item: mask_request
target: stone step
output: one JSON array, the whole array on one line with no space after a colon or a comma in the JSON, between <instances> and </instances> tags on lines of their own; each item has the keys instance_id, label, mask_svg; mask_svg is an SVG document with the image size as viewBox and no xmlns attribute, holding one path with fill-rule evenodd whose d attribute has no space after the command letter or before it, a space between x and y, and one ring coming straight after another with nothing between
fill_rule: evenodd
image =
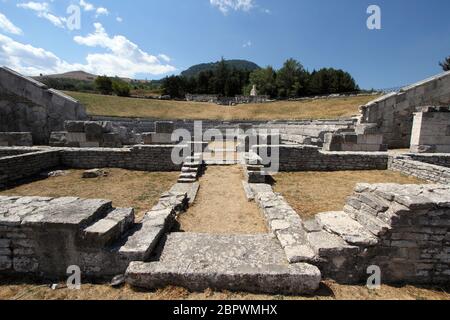
<instances>
[{"instance_id":1,"label":"stone step","mask_svg":"<svg viewBox=\"0 0 450 320\"><path fill-rule=\"evenodd\" d=\"M144 261L149 258L149 257L159 242L161 238L172 226L175 219L176 212L173 209L169 208L167 209L152 212L151 215L145 217L143 222L140 225L136 227L135 232L128 238L126 242L119 250L119 255L123 258L129 261Z\"/></svg>"},{"instance_id":2,"label":"stone step","mask_svg":"<svg viewBox=\"0 0 450 320\"><path fill-rule=\"evenodd\" d=\"M201 156L190 156L185 158L185 162L201 162L202 158Z\"/></svg>"},{"instance_id":3,"label":"stone step","mask_svg":"<svg viewBox=\"0 0 450 320\"><path fill-rule=\"evenodd\" d=\"M198 172L198 168L192 167L183 167L181 171L183 172L187 172L190 173L188 172L196 173Z\"/></svg>"},{"instance_id":4,"label":"stone step","mask_svg":"<svg viewBox=\"0 0 450 320\"><path fill-rule=\"evenodd\" d=\"M308 294L313 293L318 289L321 279L321 273L317 267L305 263L288 264L283 251L277 241L269 235L249 235L251 236L198 234L188 233L173 233L168 236L159 261L155 262L132 262L126 271L126 281L132 286L151 290L168 286L181 286L193 291L203 291L209 288L215 290L227 290L274 294Z\"/></svg>"},{"instance_id":5,"label":"stone step","mask_svg":"<svg viewBox=\"0 0 450 320\"><path fill-rule=\"evenodd\" d=\"M189 184L185 183L178 183L173 186L170 191L170 192L179 193L186 193L189 202L189 206L193 204L196 198L200 186L199 182Z\"/></svg>"},{"instance_id":6,"label":"stone step","mask_svg":"<svg viewBox=\"0 0 450 320\"><path fill-rule=\"evenodd\" d=\"M197 173L191 173L183 172L185 173L181 173L179 177L182 179L196 179L197 177Z\"/></svg>"},{"instance_id":7,"label":"stone step","mask_svg":"<svg viewBox=\"0 0 450 320\"><path fill-rule=\"evenodd\" d=\"M316 215L316 220L319 225L326 231L332 234L337 235L343 239L348 243L352 245L363 246L372 246L378 243L379 239L376 237L368 230L362 225L358 222L350 217L349 215L342 211L335 212L327 212Z\"/></svg>"},{"instance_id":8,"label":"stone step","mask_svg":"<svg viewBox=\"0 0 450 320\"><path fill-rule=\"evenodd\" d=\"M185 162L183 165L183 167L193 167L197 168L201 166L201 162L195 161L191 162Z\"/></svg>"},{"instance_id":9,"label":"stone step","mask_svg":"<svg viewBox=\"0 0 450 320\"><path fill-rule=\"evenodd\" d=\"M135 216L134 213L134 209L130 208L118 208L109 213L106 217L100 220L88 227L83 231L83 239L88 246L102 247L110 244L115 241L119 240L124 234L125 232L129 230L134 223Z\"/></svg>"},{"instance_id":10,"label":"stone step","mask_svg":"<svg viewBox=\"0 0 450 320\"><path fill-rule=\"evenodd\" d=\"M194 183L198 180L194 178L181 178L176 182L181 183Z\"/></svg>"},{"instance_id":11,"label":"stone step","mask_svg":"<svg viewBox=\"0 0 450 320\"><path fill-rule=\"evenodd\" d=\"M238 151L235 149L218 148L213 148L215 149L210 149L211 152L218 153L233 153Z\"/></svg>"},{"instance_id":12,"label":"stone step","mask_svg":"<svg viewBox=\"0 0 450 320\"><path fill-rule=\"evenodd\" d=\"M249 171L258 171L256 172L263 170L264 168L264 166L262 165L256 165L250 164L246 164L246 169Z\"/></svg>"}]
</instances>

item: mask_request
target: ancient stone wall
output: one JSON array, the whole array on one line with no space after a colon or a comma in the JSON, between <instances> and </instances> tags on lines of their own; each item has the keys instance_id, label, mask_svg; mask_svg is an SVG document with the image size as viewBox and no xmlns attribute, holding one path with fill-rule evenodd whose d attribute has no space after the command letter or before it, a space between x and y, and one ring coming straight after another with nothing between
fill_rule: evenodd
<instances>
[{"instance_id":1,"label":"ancient stone wall","mask_svg":"<svg viewBox=\"0 0 450 320\"><path fill-rule=\"evenodd\" d=\"M411 136L413 121L413 113L419 111L419 107L430 105L448 105L450 102L450 72L446 72L404 88L397 92L391 93L373 101L361 107L361 117L358 124L375 124L378 129L378 133L384 134L385 143L391 148L406 148L410 146Z\"/></svg>"},{"instance_id":2,"label":"ancient stone wall","mask_svg":"<svg viewBox=\"0 0 450 320\"><path fill-rule=\"evenodd\" d=\"M60 92L52 89L48 89L45 85L30 78L21 75L5 67L0 68L0 132L31 132L33 137L34 144L48 144L51 131L63 131L64 120L82 120L87 118L84 108L80 103L72 98L67 96Z\"/></svg>"},{"instance_id":3,"label":"ancient stone wall","mask_svg":"<svg viewBox=\"0 0 450 320\"><path fill-rule=\"evenodd\" d=\"M185 145L180 146L168 145L164 146L156 145L151 146L135 146L131 148L116 149L100 148L53 148L49 147L33 148L0 148L0 185L7 185L17 180L34 176L45 170L60 166L72 168L92 169L97 168L121 168L130 170L151 171L179 171L183 164L174 164L172 160L172 153L179 154Z\"/></svg>"},{"instance_id":4,"label":"ancient stone wall","mask_svg":"<svg viewBox=\"0 0 450 320\"><path fill-rule=\"evenodd\" d=\"M395 171L403 173L403 174L413 176L430 182L446 184L450 184L450 168L418 161L413 160L407 156L397 156L391 158L389 162L389 169Z\"/></svg>"},{"instance_id":5,"label":"ancient stone wall","mask_svg":"<svg viewBox=\"0 0 450 320\"><path fill-rule=\"evenodd\" d=\"M447 283L450 279L450 262L449 258L450 240L450 187L441 185L358 184L353 195L348 198L344 211L319 213L312 220L302 221L282 196L273 192L272 188L265 184L249 184L254 198L267 220L268 226L280 242L290 263L306 262L319 267L324 278L329 278L342 283L366 283L368 276L368 268L372 266L380 268L382 283L424 283L428 284Z\"/></svg>"},{"instance_id":6,"label":"ancient stone wall","mask_svg":"<svg viewBox=\"0 0 450 320\"><path fill-rule=\"evenodd\" d=\"M0 146L31 146L33 145L33 141L31 133L27 132L0 132Z\"/></svg>"},{"instance_id":7,"label":"ancient stone wall","mask_svg":"<svg viewBox=\"0 0 450 320\"><path fill-rule=\"evenodd\" d=\"M60 165L60 157L58 151L39 151L39 152L15 155L0 158L0 185L8 184L17 180L29 177L38 174L44 170Z\"/></svg>"},{"instance_id":8,"label":"ancient stone wall","mask_svg":"<svg viewBox=\"0 0 450 320\"><path fill-rule=\"evenodd\" d=\"M134 210L130 208L113 208L111 201L96 199L81 199L73 197L58 198L42 197L16 197L0 196L0 274L19 276L25 274L55 279L64 279L67 275L67 268L74 265L79 266L84 278L102 279L124 273L130 261L143 261L147 259L164 233L171 226L177 213L183 210L187 203L186 194L176 194L168 193L163 196L155 207L147 213L143 221L139 223L135 222Z\"/></svg>"},{"instance_id":9,"label":"ancient stone wall","mask_svg":"<svg viewBox=\"0 0 450 320\"><path fill-rule=\"evenodd\" d=\"M354 128L355 120L349 119L341 119L339 120L311 120L289 121L231 121L209 120L198 120L202 122L202 134L207 130L215 129L221 131L224 135L227 129L240 129L245 131L253 128L257 130L262 129L266 130L270 129L279 131L283 140L303 144L323 145L325 134L338 131L350 131ZM134 131L137 133L152 132L156 132L155 124L161 120L153 119L140 119L98 116L93 116L92 119L98 121L110 121L120 126L127 127L129 131ZM195 126L194 120L174 120L174 130L181 129L187 130L193 135Z\"/></svg>"},{"instance_id":10,"label":"ancient stone wall","mask_svg":"<svg viewBox=\"0 0 450 320\"><path fill-rule=\"evenodd\" d=\"M88 148L90 149L65 149L61 154L61 164L68 167L88 169L95 168L105 168L109 167L133 170L152 171L179 171L182 165L174 164L171 157L174 150L181 150L183 146L166 145L166 146L151 145L147 146L135 146L130 149L126 148L122 149Z\"/></svg>"},{"instance_id":11,"label":"ancient stone wall","mask_svg":"<svg viewBox=\"0 0 450 320\"><path fill-rule=\"evenodd\" d=\"M414 153L450 153L450 113L448 108L442 108L425 107L426 110L414 114L414 118L410 150Z\"/></svg>"},{"instance_id":12,"label":"ancient stone wall","mask_svg":"<svg viewBox=\"0 0 450 320\"><path fill-rule=\"evenodd\" d=\"M417 161L436 165L445 167L450 168L450 154L439 154L435 153L431 154L424 154L410 153L405 156L407 156L413 160Z\"/></svg>"},{"instance_id":13,"label":"ancient stone wall","mask_svg":"<svg viewBox=\"0 0 450 320\"><path fill-rule=\"evenodd\" d=\"M322 152L318 147L308 146L297 146L281 145L279 147L280 171L330 171L353 170L386 170L388 163L388 157L387 153L371 152Z\"/></svg>"}]
</instances>

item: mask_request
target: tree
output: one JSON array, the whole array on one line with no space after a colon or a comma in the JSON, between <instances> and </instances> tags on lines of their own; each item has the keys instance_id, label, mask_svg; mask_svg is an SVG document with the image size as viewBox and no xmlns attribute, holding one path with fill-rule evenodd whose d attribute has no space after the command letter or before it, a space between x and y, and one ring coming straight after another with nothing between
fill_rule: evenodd
<instances>
[{"instance_id":1,"label":"tree","mask_svg":"<svg viewBox=\"0 0 450 320\"><path fill-rule=\"evenodd\" d=\"M223 57L220 62L218 64L216 69L214 73L215 77L214 78L214 87L215 91L214 93L222 95L226 95L225 89L226 85L229 75L229 69Z\"/></svg>"},{"instance_id":2,"label":"tree","mask_svg":"<svg viewBox=\"0 0 450 320\"><path fill-rule=\"evenodd\" d=\"M448 57L442 62L440 62L440 66L442 67L444 71L450 71L450 56Z\"/></svg>"},{"instance_id":3,"label":"tree","mask_svg":"<svg viewBox=\"0 0 450 320\"><path fill-rule=\"evenodd\" d=\"M172 98L184 98L186 94L185 87L185 80L183 77L177 76L171 76L165 78L162 83L162 87L163 95L168 95Z\"/></svg>"},{"instance_id":4,"label":"tree","mask_svg":"<svg viewBox=\"0 0 450 320\"><path fill-rule=\"evenodd\" d=\"M112 81L109 77L105 76L98 76L95 81L95 83L97 90L99 90L101 94L107 95L111 95L113 91Z\"/></svg>"},{"instance_id":5,"label":"tree","mask_svg":"<svg viewBox=\"0 0 450 320\"><path fill-rule=\"evenodd\" d=\"M285 98L299 96L306 94L306 85L309 74L299 62L294 59L288 59L284 64L282 68L278 71L277 76L278 96Z\"/></svg>"},{"instance_id":6,"label":"tree","mask_svg":"<svg viewBox=\"0 0 450 320\"><path fill-rule=\"evenodd\" d=\"M130 95L130 86L124 81L118 78L115 78L112 82L112 88L113 92L119 96L125 97L129 97Z\"/></svg>"},{"instance_id":7,"label":"tree","mask_svg":"<svg viewBox=\"0 0 450 320\"><path fill-rule=\"evenodd\" d=\"M250 75L250 86L246 93L250 92L251 87L255 84L257 88L258 94L264 95L268 95L273 98L277 96L277 86L276 79L277 75L275 70L270 66L266 68L253 71Z\"/></svg>"}]
</instances>

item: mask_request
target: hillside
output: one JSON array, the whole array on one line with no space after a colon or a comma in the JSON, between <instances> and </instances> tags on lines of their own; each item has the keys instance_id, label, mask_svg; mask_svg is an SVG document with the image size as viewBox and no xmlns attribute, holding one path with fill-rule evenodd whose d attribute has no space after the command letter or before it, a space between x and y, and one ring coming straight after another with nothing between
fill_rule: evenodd
<instances>
[{"instance_id":1,"label":"hillside","mask_svg":"<svg viewBox=\"0 0 450 320\"><path fill-rule=\"evenodd\" d=\"M264 104L247 104L230 108L207 103L201 103L181 101L169 101L146 99L127 98L75 92L65 92L79 101L86 107L88 114L93 115L132 117L147 117L161 119L197 119L236 120L273 120L318 119L348 117L358 114L360 106L376 98L376 96L363 96L343 98L324 99L303 101L281 101Z\"/></svg>"},{"instance_id":2,"label":"hillside","mask_svg":"<svg viewBox=\"0 0 450 320\"><path fill-rule=\"evenodd\" d=\"M94 81L97 77L97 75L95 75L82 71L73 71L69 72L60 74L44 75L40 77L35 77L38 79L42 78L61 79L68 79L84 81Z\"/></svg>"},{"instance_id":3,"label":"hillside","mask_svg":"<svg viewBox=\"0 0 450 320\"><path fill-rule=\"evenodd\" d=\"M194 77L198 75L202 71L214 70L220 62L213 62L211 63L206 63L195 65L186 70L181 73L182 76L189 77ZM246 70L253 71L261 68L256 64L246 60L225 60L228 67L233 68L240 70Z\"/></svg>"}]
</instances>

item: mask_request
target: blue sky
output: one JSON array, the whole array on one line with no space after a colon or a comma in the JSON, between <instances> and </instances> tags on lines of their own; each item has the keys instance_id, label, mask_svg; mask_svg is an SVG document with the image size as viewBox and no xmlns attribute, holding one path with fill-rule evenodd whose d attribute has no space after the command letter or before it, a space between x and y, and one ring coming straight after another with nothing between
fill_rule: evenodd
<instances>
[{"instance_id":1,"label":"blue sky","mask_svg":"<svg viewBox=\"0 0 450 320\"><path fill-rule=\"evenodd\" d=\"M168 74L177 74L193 64L216 61L222 57L229 59L248 59L262 66L271 65L278 69L286 59L292 57L299 60L308 69L327 67L341 68L349 71L363 88L389 88L408 84L441 72L438 62L450 54L450 1L446 0L276 0L83 0L36 0L32 1L0 0L0 64L6 65L26 74L56 73L79 69L94 73L149 79L158 79ZM375 4L381 8L381 30L369 30L366 25L368 6ZM67 11L68 5L76 5L80 10L80 29L73 29Z\"/></svg>"}]
</instances>

